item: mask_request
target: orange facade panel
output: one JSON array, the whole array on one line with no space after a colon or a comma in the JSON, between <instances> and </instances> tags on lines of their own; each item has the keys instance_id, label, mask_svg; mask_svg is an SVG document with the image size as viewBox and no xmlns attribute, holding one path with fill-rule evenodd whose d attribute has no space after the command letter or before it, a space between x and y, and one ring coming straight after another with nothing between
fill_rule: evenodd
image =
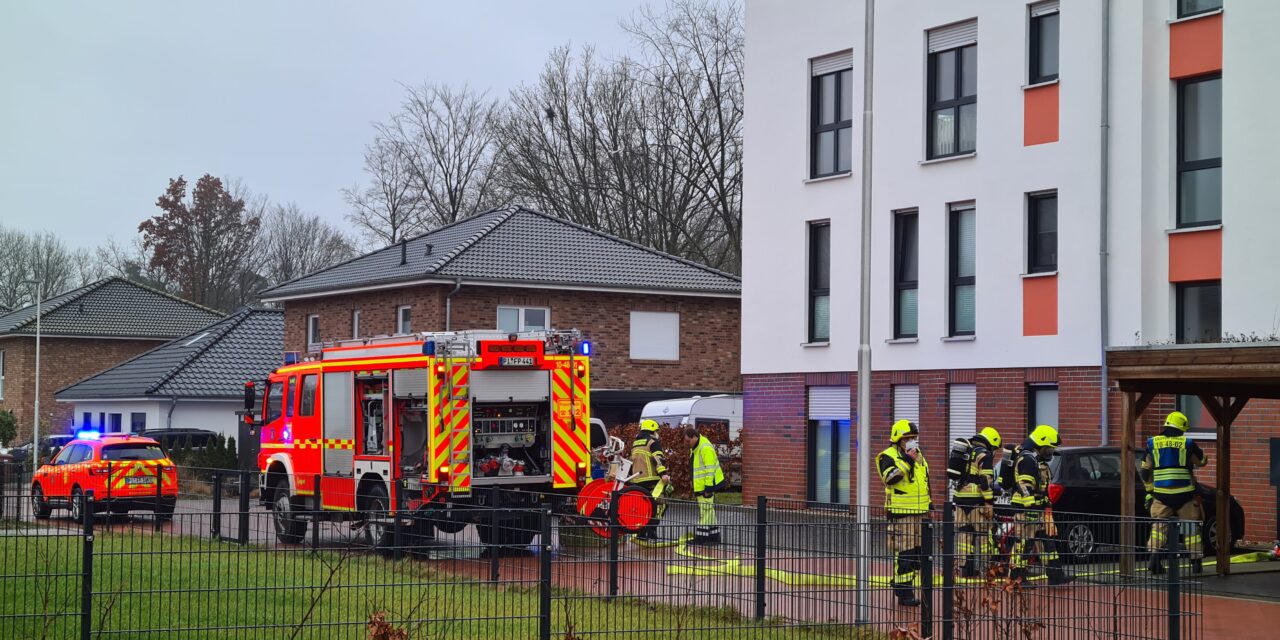
<instances>
[{"instance_id":1,"label":"orange facade panel","mask_svg":"<svg viewBox=\"0 0 1280 640\"><path fill-rule=\"evenodd\" d=\"M1024 90L1024 146L1029 146L1059 141L1059 83L1054 83Z\"/></svg>"},{"instance_id":2,"label":"orange facade panel","mask_svg":"<svg viewBox=\"0 0 1280 640\"><path fill-rule=\"evenodd\" d=\"M1169 55L1170 79L1178 79L1222 71L1223 50L1222 13L1217 13L1170 24L1170 49Z\"/></svg>"},{"instance_id":3,"label":"orange facade panel","mask_svg":"<svg viewBox=\"0 0 1280 640\"><path fill-rule=\"evenodd\" d=\"M1023 336L1055 335L1058 333L1058 298L1057 275L1032 277L1023 278Z\"/></svg>"},{"instance_id":4,"label":"orange facade panel","mask_svg":"<svg viewBox=\"0 0 1280 640\"><path fill-rule=\"evenodd\" d=\"M1209 230L1175 233L1169 235L1169 261L1168 270L1170 282L1187 282L1213 280L1220 280L1222 271L1222 230L1218 228Z\"/></svg>"}]
</instances>

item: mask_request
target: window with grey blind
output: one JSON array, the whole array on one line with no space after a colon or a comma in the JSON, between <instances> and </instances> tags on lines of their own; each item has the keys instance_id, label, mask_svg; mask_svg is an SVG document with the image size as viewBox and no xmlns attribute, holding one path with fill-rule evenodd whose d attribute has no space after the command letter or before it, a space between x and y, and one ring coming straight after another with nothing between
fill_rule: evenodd
<instances>
[{"instance_id":1,"label":"window with grey blind","mask_svg":"<svg viewBox=\"0 0 1280 640\"><path fill-rule=\"evenodd\" d=\"M809 223L808 280L809 289L808 320L808 343L828 342L830 338L830 224L826 221Z\"/></svg>"},{"instance_id":2,"label":"window with grey blind","mask_svg":"<svg viewBox=\"0 0 1280 640\"><path fill-rule=\"evenodd\" d=\"M1177 227L1188 227L1217 224L1222 220L1222 77L1218 74L1182 80L1178 85L1177 188Z\"/></svg>"},{"instance_id":3,"label":"window with grey blind","mask_svg":"<svg viewBox=\"0 0 1280 640\"><path fill-rule=\"evenodd\" d=\"M932 159L972 153L976 148L976 136L977 20L972 20L930 30L928 34L927 145L927 157Z\"/></svg>"},{"instance_id":4,"label":"window with grey blind","mask_svg":"<svg viewBox=\"0 0 1280 640\"><path fill-rule=\"evenodd\" d=\"M852 55L851 50L811 60L811 165L810 176L815 178L845 173L851 171L852 146Z\"/></svg>"},{"instance_id":5,"label":"window with grey blind","mask_svg":"<svg viewBox=\"0 0 1280 640\"><path fill-rule=\"evenodd\" d=\"M976 434L976 385L971 383L948 385L948 435L950 439L969 438Z\"/></svg>"},{"instance_id":6,"label":"window with grey blind","mask_svg":"<svg viewBox=\"0 0 1280 640\"><path fill-rule=\"evenodd\" d=\"M976 312L976 213L972 204L952 206L950 211L949 232L949 329L949 335L954 336L974 335L975 331Z\"/></svg>"},{"instance_id":7,"label":"window with grey blind","mask_svg":"<svg viewBox=\"0 0 1280 640\"><path fill-rule=\"evenodd\" d=\"M901 384L893 386L892 421L903 420L919 423L919 386L915 384Z\"/></svg>"},{"instance_id":8,"label":"window with grey blind","mask_svg":"<svg viewBox=\"0 0 1280 640\"><path fill-rule=\"evenodd\" d=\"M894 338L910 338L918 336L918 213L914 210L894 213L894 279L895 285Z\"/></svg>"}]
</instances>

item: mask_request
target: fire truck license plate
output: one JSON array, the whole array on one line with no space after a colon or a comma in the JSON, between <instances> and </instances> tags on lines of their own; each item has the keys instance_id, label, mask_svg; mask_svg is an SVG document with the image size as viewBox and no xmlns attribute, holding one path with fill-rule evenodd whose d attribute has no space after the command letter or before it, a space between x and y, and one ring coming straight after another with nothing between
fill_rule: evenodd
<instances>
[{"instance_id":1,"label":"fire truck license plate","mask_svg":"<svg viewBox=\"0 0 1280 640\"><path fill-rule=\"evenodd\" d=\"M500 366L535 366L534 358L530 357L500 357L499 362Z\"/></svg>"},{"instance_id":2,"label":"fire truck license plate","mask_svg":"<svg viewBox=\"0 0 1280 640\"><path fill-rule=\"evenodd\" d=\"M142 485L151 484L154 482L154 478L149 476L143 477L129 477L125 479L126 485Z\"/></svg>"}]
</instances>

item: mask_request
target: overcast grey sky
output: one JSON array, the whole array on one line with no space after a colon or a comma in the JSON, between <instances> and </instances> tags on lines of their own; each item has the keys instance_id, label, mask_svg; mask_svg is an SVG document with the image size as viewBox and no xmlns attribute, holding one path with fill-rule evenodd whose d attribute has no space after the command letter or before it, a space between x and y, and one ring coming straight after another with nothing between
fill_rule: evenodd
<instances>
[{"instance_id":1,"label":"overcast grey sky","mask_svg":"<svg viewBox=\"0 0 1280 640\"><path fill-rule=\"evenodd\" d=\"M339 190L361 179L361 151L372 135L370 123L387 117L403 100L402 84L428 80L470 84L501 96L514 86L535 80L548 51L555 46L593 44L605 55L626 51L632 45L617 23L647 2L640 0L453 1L363 0L358 1L72 2L0 0L0 225L28 230L51 230L73 247L96 246L110 236L129 241L141 221L159 212L153 205L170 178L184 173L191 181L205 173L242 178L247 186L280 202L291 201L336 223L346 212Z\"/></svg>"}]
</instances>

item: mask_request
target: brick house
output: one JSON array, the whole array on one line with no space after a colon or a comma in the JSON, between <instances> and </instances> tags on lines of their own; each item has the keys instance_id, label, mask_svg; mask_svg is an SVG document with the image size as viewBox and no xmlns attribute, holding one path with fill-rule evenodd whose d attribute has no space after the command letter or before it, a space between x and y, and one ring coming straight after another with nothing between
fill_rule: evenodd
<instances>
[{"instance_id":1,"label":"brick house","mask_svg":"<svg viewBox=\"0 0 1280 640\"><path fill-rule=\"evenodd\" d=\"M593 414L611 424L636 419L645 402L674 397L739 391L739 279L734 276L532 210L513 208L484 213L264 291L263 300L284 304L286 351L315 351L326 341L412 332L475 329L529 330L543 328L580 329L593 345Z\"/></svg>"},{"instance_id":2,"label":"brick house","mask_svg":"<svg viewBox=\"0 0 1280 640\"><path fill-rule=\"evenodd\" d=\"M60 389L215 321L223 316L218 312L118 277L109 277L46 300L40 306L41 351L40 356L42 433L68 433L73 425L70 405L55 404L54 393ZM13 411L19 420L18 442L30 438L34 422L36 305L31 305L0 316L0 409Z\"/></svg>"}]
</instances>

